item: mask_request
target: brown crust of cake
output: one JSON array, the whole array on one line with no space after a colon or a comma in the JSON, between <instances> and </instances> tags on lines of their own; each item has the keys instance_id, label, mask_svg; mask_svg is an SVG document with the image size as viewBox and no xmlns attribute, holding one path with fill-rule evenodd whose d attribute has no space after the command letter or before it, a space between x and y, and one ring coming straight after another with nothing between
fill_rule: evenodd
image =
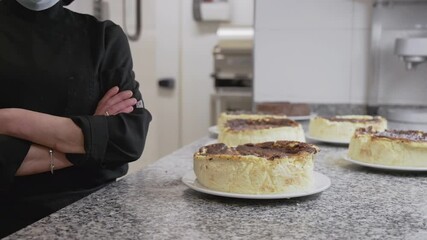
<instances>
[{"instance_id":1,"label":"brown crust of cake","mask_svg":"<svg viewBox=\"0 0 427 240\"><path fill-rule=\"evenodd\" d=\"M268 160L273 160L278 158L282 158L288 156L301 154L306 153L314 154L320 151L318 147L314 145L306 143L294 141L278 141L274 142L267 142L255 144L248 144L240 145L236 147L229 147L222 143L213 144L200 148L196 154L207 156L212 155L230 155L241 156L252 155L264 158Z\"/></svg>"},{"instance_id":2,"label":"brown crust of cake","mask_svg":"<svg viewBox=\"0 0 427 240\"><path fill-rule=\"evenodd\" d=\"M376 116L370 119L352 118L348 118L330 117L321 117L328 120L332 122L343 122L360 123L375 123L383 121L382 117Z\"/></svg>"},{"instance_id":3,"label":"brown crust of cake","mask_svg":"<svg viewBox=\"0 0 427 240\"><path fill-rule=\"evenodd\" d=\"M358 135L369 134L374 139L385 138L393 140L397 140L407 142L427 142L427 133L421 131L411 130L386 130L382 132L379 132L372 130L372 126L367 128L360 128L356 130L356 136Z\"/></svg>"},{"instance_id":4,"label":"brown crust of cake","mask_svg":"<svg viewBox=\"0 0 427 240\"><path fill-rule=\"evenodd\" d=\"M299 123L290 119L284 119L286 118L281 119L277 118L263 118L261 119L236 119L228 120L225 125L229 130L233 131L252 130L267 129L281 127L295 127L299 126Z\"/></svg>"},{"instance_id":5,"label":"brown crust of cake","mask_svg":"<svg viewBox=\"0 0 427 240\"><path fill-rule=\"evenodd\" d=\"M268 113L260 112L256 112L240 110L238 111L230 111L224 112L228 115L236 116L243 115L257 115L262 116L260 115L265 115ZM272 115L283 116L283 114L276 114L272 113L268 115Z\"/></svg>"}]
</instances>

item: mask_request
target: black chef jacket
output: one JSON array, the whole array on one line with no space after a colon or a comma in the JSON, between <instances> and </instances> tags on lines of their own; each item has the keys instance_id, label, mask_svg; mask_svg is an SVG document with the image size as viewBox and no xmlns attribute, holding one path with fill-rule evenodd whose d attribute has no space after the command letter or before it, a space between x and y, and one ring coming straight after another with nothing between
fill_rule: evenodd
<instances>
[{"instance_id":1,"label":"black chef jacket","mask_svg":"<svg viewBox=\"0 0 427 240\"><path fill-rule=\"evenodd\" d=\"M45 214L56 210L88 193L125 174L128 167L127 162L133 161L139 158L143 150L151 116L149 112L139 104L132 113L113 116L93 116L98 102L108 90L114 86L119 86L120 90L132 90L135 98L142 101L138 82L134 80L133 66L128 41L121 28L110 21L99 22L92 16L76 13L64 8L61 1L49 9L41 11L32 11L23 7L14 0L2 0L0 6L0 108L21 108L70 118L82 129L86 154L67 154L67 158L73 163L73 167L55 171L54 174L46 173L22 177L13 177L29 150L30 142L0 134L0 198L10 200L14 205L24 201L27 206L33 203L39 204L35 208L46 208Z\"/></svg>"}]
</instances>

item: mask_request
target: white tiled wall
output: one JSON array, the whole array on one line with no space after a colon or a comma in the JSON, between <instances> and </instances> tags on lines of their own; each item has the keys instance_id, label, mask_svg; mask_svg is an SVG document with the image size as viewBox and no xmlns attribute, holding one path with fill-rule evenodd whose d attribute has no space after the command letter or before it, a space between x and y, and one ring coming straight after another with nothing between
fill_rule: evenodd
<instances>
[{"instance_id":1,"label":"white tiled wall","mask_svg":"<svg viewBox=\"0 0 427 240\"><path fill-rule=\"evenodd\" d=\"M255 76L254 97L256 102L269 101L284 101L322 103L366 103L366 97L369 57L370 18L372 9L372 0L257 0L256 5L255 20Z\"/></svg>"},{"instance_id":2,"label":"white tiled wall","mask_svg":"<svg viewBox=\"0 0 427 240\"><path fill-rule=\"evenodd\" d=\"M351 31L347 30L338 31L328 30L289 30L285 32L275 31L267 31L257 36L256 45L265 45L262 51L257 51L255 58L255 101L267 101L284 100L318 102L322 101L329 102L341 102L347 100L349 96L350 83L349 79L351 70L351 62L349 57L351 49ZM273 42L280 42L280 47ZM344 91L335 91L339 89Z\"/></svg>"},{"instance_id":3,"label":"white tiled wall","mask_svg":"<svg viewBox=\"0 0 427 240\"><path fill-rule=\"evenodd\" d=\"M347 29L351 28L352 20L352 10L353 2L350 0L258 0L256 3L256 28L260 30L276 30L299 29L303 29L307 30L314 29Z\"/></svg>"}]
</instances>

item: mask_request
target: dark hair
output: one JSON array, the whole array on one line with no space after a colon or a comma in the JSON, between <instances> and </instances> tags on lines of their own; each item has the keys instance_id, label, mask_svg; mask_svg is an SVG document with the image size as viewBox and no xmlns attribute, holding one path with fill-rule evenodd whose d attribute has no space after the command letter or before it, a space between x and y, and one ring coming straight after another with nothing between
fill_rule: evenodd
<instances>
[{"instance_id":1,"label":"dark hair","mask_svg":"<svg viewBox=\"0 0 427 240\"><path fill-rule=\"evenodd\" d=\"M72 3L74 0L62 0L64 6L65 5L66 6Z\"/></svg>"}]
</instances>

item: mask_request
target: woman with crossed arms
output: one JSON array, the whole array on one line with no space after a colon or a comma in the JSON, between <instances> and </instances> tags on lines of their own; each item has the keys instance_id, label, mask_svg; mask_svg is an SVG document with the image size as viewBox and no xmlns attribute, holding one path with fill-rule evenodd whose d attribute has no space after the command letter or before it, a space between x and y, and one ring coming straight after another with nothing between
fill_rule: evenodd
<instances>
[{"instance_id":1,"label":"woman with crossed arms","mask_svg":"<svg viewBox=\"0 0 427 240\"><path fill-rule=\"evenodd\" d=\"M0 0L0 205L0 237L8 235L103 187L126 174L129 162L139 159L143 151L151 115L145 108L139 88L139 83L135 80L131 54L127 38L119 26L110 21L99 21L91 16L73 12L63 7L73 1L49 0Z\"/></svg>"}]
</instances>

